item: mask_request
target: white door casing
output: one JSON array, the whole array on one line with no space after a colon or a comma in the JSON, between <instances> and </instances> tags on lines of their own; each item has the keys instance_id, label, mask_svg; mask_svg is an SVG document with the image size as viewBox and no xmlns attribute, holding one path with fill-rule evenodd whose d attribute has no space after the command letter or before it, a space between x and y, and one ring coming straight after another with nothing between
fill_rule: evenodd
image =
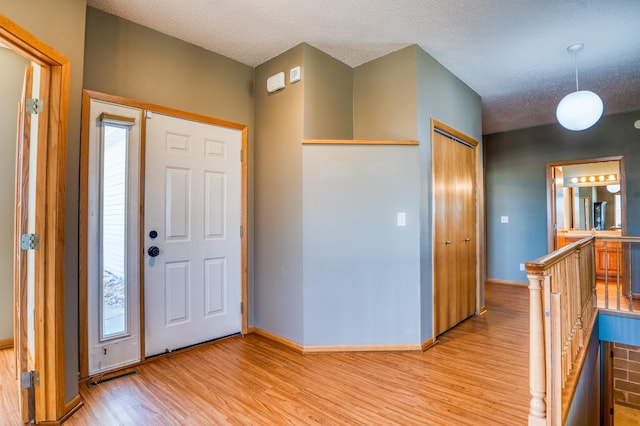
<instances>
[{"instance_id":1,"label":"white door casing","mask_svg":"<svg viewBox=\"0 0 640 426\"><path fill-rule=\"evenodd\" d=\"M88 273L87 297L88 301L88 371L90 375L110 370L140 361L140 275L139 271L140 257L139 229L140 205L140 183L141 125L142 111L137 108L129 107L92 99L90 109L89 185L88 198ZM134 120L134 124L129 128L127 140L127 164L122 166L127 168L126 201L126 240L125 245L127 294L128 292L126 317L127 331L124 335L113 338L103 338L101 334L102 320L107 321L106 314L99 309L102 303L100 287L103 270L101 246L103 246L101 180L102 170L101 155L103 143L103 123L100 118L103 113L123 117Z\"/></svg>"},{"instance_id":2,"label":"white door casing","mask_svg":"<svg viewBox=\"0 0 640 426\"><path fill-rule=\"evenodd\" d=\"M158 113L147 113L146 125L144 266L145 312L145 355L150 356L240 332L242 324L241 301L241 161L242 131L225 127L174 117ZM147 250L156 246L160 252L153 258ZM152 239L152 231L158 234Z\"/></svg>"}]
</instances>

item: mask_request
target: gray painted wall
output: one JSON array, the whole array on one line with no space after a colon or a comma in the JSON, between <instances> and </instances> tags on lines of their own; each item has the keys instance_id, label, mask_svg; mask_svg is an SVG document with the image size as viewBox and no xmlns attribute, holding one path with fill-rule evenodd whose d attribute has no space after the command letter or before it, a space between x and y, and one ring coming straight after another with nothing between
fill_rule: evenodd
<instances>
[{"instance_id":1,"label":"gray painted wall","mask_svg":"<svg viewBox=\"0 0 640 426\"><path fill-rule=\"evenodd\" d=\"M519 271L519 263L534 260L548 252L547 230L546 163L621 155L625 157L628 235L640 235L640 216L632 213L640 210L640 169L634 165L640 163L640 131L633 127L634 121L640 119L640 111L603 117L593 128L579 132L568 131L556 124L484 136L486 173L487 237L487 278L523 282L527 281L525 272ZM501 224L499 218L504 215L509 216L509 224Z\"/></svg>"},{"instance_id":2,"label":"gray painted wall","mask_svg":"<svg viewBox=\"0 0 640 426\"><path fill-rule=\"evenodd\" d=\"M253 83L254 71L251 67L148 28L89 7L87 11L87 23L84 70L84 88L93 90L248 125L250 130L253 126Z\"/></svg>"},{"instance_id":3,"label":"gray painted wall","mask_svg":"<svg viewBox=\"0 0 640 426\"><path fill-rule=\"evenodd\" d=\"M248 129L249 156L248 179L248 280L249 308L248 313L249 325L253 325L253 267L253 169L254 109L253 86L254 72L253 68L161 33L89 7L87 13L86 48L84 70L84 87L88 89L247 125Z\"/></svg>"},{"instance_id":4,"label":"gray painted wall","mask_svg":"<svg viewBox=\"0 0 640 426\"><path fill-rule=\"evenodd\" d=\"M65 253L64 257L65 271L65 309L64 313L65 333L64 355L65 359L65 395L68 402L78 394L77 374L78 370L78 241L79 157L81 96L83 73L86 0L59 0L53 1L31 0L0 0L0 10L2 14L69 59L71 64L68 132L65 228Z\"/></svg>"},{"instance_id":5,"label":"gray painted wall","mask_svg":"<svg viewBox=\"0 0 640 426\"><path fill-rule=\"evenodd\" d=\"M481 142L481 112L480 97L418 46L412 45L354 69L354 138L418 139L420 143L419 150L419 178L420 228L420 281L421 331L420 342L433 337L432 236L431 155L431 117L435 118ZM483 150L480 146L478 156L480 162Z\"/></svg>"},{"instance_id":6,"label":"gray painted wall","mask_svg":"<svg viewBox=\"0 0 640 426\"><path fill-rule=\"evenodd\" d=\"M14 335L13 324L14 305L13 288L14 230L14 210L10 207L15 205L15 185L11 184L15 181L15 173L17 106L21 97L25 67L30 62L8 49L0 48L0 69L2 69L2 77L0 81L0 182L4 183L0 188L0 203L3 207L0 211L0 340L12 339Z\"/></svg>"},{"instance_id":7,"label":"gray painted wall","mask_svg":"<svg viewBox=\"0 0 640 426\"><path fill-rule=\"evenodd\" d=\"M300 82L290 85L287 71L296 66L304 66L304 45L299 45L256 68L255 77L255 139L255 274L254 315L256 327L300 344L304 341L303 323L302 230L302 147L304 112L304 90L306 82L306 69ZM286 73L286 88L270 95L266 90L266 78L282 71Z\"/></svg>"},{"instance_id":8,"label":"gray painted wall","mask_svg":"<svg viewBox=\"0 0 640 426\"><path fill-rule=\"evenodd\" d=\"M420 219L421 295L422 317L421 324L422 335L421 340L425 341L433 337L433 321L432 228L432 211L431 134L431 117L436 119L480 142L477 156L480 168L482 163L482 139L481 104L480 96L419 47L413 46L417 60L417 103L418 139L420 143ZM481 269L481 305L484 305L484 275ZM483 225L483 212L481 207L478 211L479 224ZM483 199L482 182L478 181L479 198ZM482 268L484 260L478 259ZM481 228L480 235L484 234Z\"/></svg>"},{"instance_id":9,"label":"gray painted wall","mask_svg":"<svg viewBox=\"0 0 640 426\"><path fill-rule=\"evenodd\" d=\"M304 345L351 345L416 344L420 342L419 269L419 195L418 146L337 145L308 145L303 148L304 284ZM407 227L397 227L397 211L406 213Z\"/></svg>"},{"instance_id":10,"label":"gray painted wall","mask_svg":"<svg viewBox=\"0 0 640 426\"><path fill-rule=\"evenodd\" d=\"M304 67L303 71L304 87L304 137L311 139L352 139L353 131L353 70L345 64L331 57L325 53L309 45L304 44Z\"/></svg>"},{"instance_id":11,"label":"gray painted wall","mask_svg":"<svg viewBox=\"0 0 640 426\"><path fill-rule=\"evenodd\" d=\"M355 139L417 139L418 119L416 112L417 108L416 52L417 46L410 46L367 63L355 68L353 72L353 121L354 129L353 134Z\"/></svg>"}]
</instances>

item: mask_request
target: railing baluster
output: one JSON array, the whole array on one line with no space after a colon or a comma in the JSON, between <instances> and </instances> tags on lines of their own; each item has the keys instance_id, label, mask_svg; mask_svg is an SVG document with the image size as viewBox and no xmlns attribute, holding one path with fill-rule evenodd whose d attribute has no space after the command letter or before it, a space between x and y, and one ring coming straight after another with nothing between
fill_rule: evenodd
<instances>
[{"instance_id":1,"label":"railing baluster","mask_svg":"<svg viewBox=\"0 0 640 426\"><path fill-rule=\"evenodd\" d=\"M560 338L560 331L562 327L561 321L563 308L562 309L561 294L555 293L550 296L550 304L551 318L549 322L549 326L551 330L550 347L550 360L549 373L548 424L553 425L560 425L562 421L562 390L565 386L568 373L566 353L563 349L561 354L559 350L561 345Z\"/></svg>"},{"instance_id":2,"label":"railing baluster","mask_svg":"<svg viewBox=\"0 0 640 426\"><path fill-rule=\"evenodd\" d=\"M528 275L530 296L530 392L531 398L529 416L529 426L546 425L546 405L545 401L546 393L546 361L544 316L543 313L542 282L546 279L543 275Z\"/></svg>"}]
</instances>

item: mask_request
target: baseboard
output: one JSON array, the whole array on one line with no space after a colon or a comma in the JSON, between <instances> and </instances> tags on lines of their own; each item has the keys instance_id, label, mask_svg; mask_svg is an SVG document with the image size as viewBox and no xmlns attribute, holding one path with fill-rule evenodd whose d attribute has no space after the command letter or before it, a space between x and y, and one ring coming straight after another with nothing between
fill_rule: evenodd
<instances>
[{"instance_id":1,"label":"baseboard","mask_svg":"<svg viewBox=\"0 0 640 426\"><path fill-rule=\"evenodd\" d=\"M12 338L8 339L1 339L0 342L0 350L5 349L9 349L14 347L14 339Z\"/></svg>"},{"instance_id":2,"label":"baseboard","mask_svg":"<svg viewBox=\"0 0 640 426\"><path fill-rule=\"evenodd\" d=\"M39 425L50 426L57 426L61 425L65 422L84 405L84 403L79 395L78 395L72 399L72 400L65 404L65 413L60 419L53 421L44 421L38 422Z\"/></svg>"},{"instance_id":3,"label":"baseboard","mask_svg":"<svg viewBox=\"0 0 640 426\"><path fill-rule=\"evenodd\" d=\"M304 353L303 346L297 343L266 331L258 328L252 327L252 332L258 335L262 336L279 343L284 345L300 353Z\"/></svg>"},{"instance_id":4,"label":"baseboard","mask_svg":"<svg viewBox=\"0 0 640 426\"><path fill-rule=\"evenodd\" d=\"M66 414L62 417L60 423L62 423L66 421L84 405L84 403L79 394L77 396L75 397L65 405L65 410Z\"/></svg>"},{"instance_id":5,"label":"baseboard","mask_svg":"<svg viewBox=\"0 0 640 426\"><path fill-rule=\"evenodd\" d=\"M431 338L424 341L421 346L421 349L423 352L430 348L434 346L439 342L433 338Z\"/></svg>"},{"instance_id":6,"label":"baseboard","mask_svg":"<svg viewBox=\"0 0 640 426\"><path fill-rule=\"evenodd\" d=\"M274 334L258 328L252 327L247 329L247 333L254 333L284 345L302 354L338 353L343 352L405 352L410 351L414 352L423 351L427 348L431 347L434 343L433 339L429 339L422 344L405 344L373 345L314 345L304 346Z\"/></svg>"},{"instance_id":7,"label":"baseboard","mask_svg":"<svg viewBox=\"0 0 640 426\"><path fill-rule=\"evenodd\" d=\"M419 351L422 352L422 345L418 344L391 344L387 345L384 344L380 345L312 345L303 347L303 353L306 354L331 353L348 352L404 352L411 351L415 352Z\"/></svg>"},{"instance_id":8,"label":"baseboard","mask_svg":"<svg viewBox=\"0 0 640 426\"><path fill-rule=\"evenodd\" d=\"M523 287L528 287L529 283L527 282L521 282L508 280L490 279L485 279L485 284L492 284L507 285Z\"/></svg>"}]
</instances>

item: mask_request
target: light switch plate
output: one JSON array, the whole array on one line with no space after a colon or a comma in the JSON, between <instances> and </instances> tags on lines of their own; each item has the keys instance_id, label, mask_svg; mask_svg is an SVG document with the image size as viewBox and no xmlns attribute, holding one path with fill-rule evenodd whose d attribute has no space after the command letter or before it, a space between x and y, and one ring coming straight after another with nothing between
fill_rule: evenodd
<instances>
[{"instance_id":1,"label":"light switch plate","mask_svg":"<svg viewBox=\"0 0 640 426\"><path fill-rule=\"evenodd\" d=\"M406 226L406 213L404 212L398 212L397 215L397 225L398 227L402 227Z\"/></svg>"},{"instance_id":2,"label":"light switch plate","mask_svg":"<svg viewBox=\"0 0 640 426\"><path fill-rule=\"evenodd\" d=\"M509 223L509 217L507 216L501 216L501 223L505 224L508 223Z\"/></svg>"}]
</instances>

